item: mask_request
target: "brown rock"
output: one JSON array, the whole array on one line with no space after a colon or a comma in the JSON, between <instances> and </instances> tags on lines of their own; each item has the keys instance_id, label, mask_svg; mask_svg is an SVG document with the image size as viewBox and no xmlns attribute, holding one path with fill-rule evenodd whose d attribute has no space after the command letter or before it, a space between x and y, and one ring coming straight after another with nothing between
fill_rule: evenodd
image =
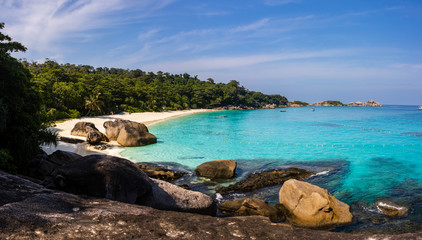
<instances>
[{"instance_id":1,"label":"brown rock","mask_svg":"<svg viewBox=\"0 0 422 240\"><path fill-rule=\"evenodd\" d=\"M197 176L210 178L211 179L228 179L233 177L234 175L237 164L235 161L231 160L216 160L214 161L210 161L203 163L196 168L195 172Z\"/></svg>"},{"instance_id":2,"label":"brown rock","mask_svg":"<svg viewBox=\"0 0 422 240\"><path fill-rule=\"evenodd\" d=\"M386 200L380 200L375 203L376 206L381 212L389 217L394 218L404 217L408 215L409 209L408 207L402 206L399 205L393 202Z\"/></svg>"},{"instance_id":3,"label":"brown rock","mask_svg":"<svg viewBox=\"0 0 422 240\"><path fill-rule=\"evenodd\" d=\"M292 168L272 170L264 171L251 174L241 181L226 187L224 187L217 189L217 192L223 193L228 192L247 192L266 187L282 184L286 181L290 179L304 179L309 177L315 174L306 170L292 167Z\"/></svg>"},{"instance_id":4,"label":"brown rock","mask_svg":"<svg viewBox=\"0 0 422 240\"><path fill-rule=\"evenodd\" d=\"M282 206L276 207L278 206L272 206L262 200L258 199L244 199L246 200L241 200L227 201L223 202L219 207L222 215L227 216L244 216L259 215L267 217L273 222L278 222L286 220L284 214L282 210Z\"/></svg>"},{"instance_id":5,"label":"brown rock","mask_svg":"<svg viewBox=\"0 0 422 240\"><path fill-rule=\"evenodd\" d=\"M329 227L335 225L347 224L352 222L353 218L348 205L338 200L326 190L312 184L292 179L285 182L279 192L279 202L288 210L288 219L295 225L306 227Z\"/></svg>"},{"instance_id":6,"label":"brown rock","mask_svg":"<svg viewBox=\"0 0 422 240\"><path fill-rule=\"evenodd\" d=\"M187 174L184 172L175 171L159 167L151 166L147 165L143 165L137 162L137 166L149 176L149 177L166 181L171 182L180 178L185 175Z\"/></svg>"},{"instance_id":7,"label":"brown rock","mask_svg":"<svg viewBox=\"0 0 422 240\"><path fill-rule=\"evenodd\" d=\"M109 140L106 135L105 135L98 130L93 123L87 122L77 122L71 132L71 135L78 136L86 137L88 143L93 144L99 143L100 141L104 141L108 142Z\"/></svg>"},{"instance_id":8,"label":"brown rock","mask_svg":"<svg viewBox=\"0 0 422 240\"><path fill-rule=\"evenodd\" d=\"M117 138L117 142L121 145L125 147L142 146L155 143L157 142L157 138L152 134L151 133L139 130L139 129L128 126L124 126L119 132L119 134Z\"/></svg>"},{"instance_id":9,"label":"brown rock","mask_svg":"<svg viewBox=\"0 0 422 240\"><path fill-rule=\"evenodd\" d=\"M111 140L117 140L118 137L121 129L126 126L138 129L143 132L149 132L148 129L145 124L140 123L128 120L116 119L113 121L108 121L104 122L103 126L104 126L107 137Z\"/></svg>"}]
</instances>

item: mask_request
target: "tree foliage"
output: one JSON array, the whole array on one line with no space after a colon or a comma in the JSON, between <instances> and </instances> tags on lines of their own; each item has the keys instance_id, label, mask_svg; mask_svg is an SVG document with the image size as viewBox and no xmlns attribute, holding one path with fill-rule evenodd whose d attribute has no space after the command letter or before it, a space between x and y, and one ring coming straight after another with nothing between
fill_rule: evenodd
<instances>
[{"instance_id":1,"label":"tree foliage","mask_svg":"<svg viewBox=\"0 0 422 240\"><path fill-rule=\"evenodd\" d=\"M33 80L35 89L40 93L45 108L51 120L57 120L63 118L70 118L75 116L93 114L93 115L115 113L123 111L132 112L176 110L202 108L211 108L231 105L240 106L246 106L258 108L267 104L287 105L287 99L279 95L266 95L260 92L246 90L238 81L233 80L226 84L222 83L216 83L210 78L203 82L196 77L186 73L178 74L145 72L139 69L131 70L104 67L100 68L85 65L61 64L48 60L44 63L28 62L22 62L34 76Z\"/></svg>"},{"instance_id":2,"label":"tree foliage","mask_svg":"<svg viewBox=\"0 0 422 240\"><path fill-rule=\"evenodd\" d=\"M10 52L25 51L26 49L22 44L12 41L12 38L0 32L0 137L0 169L13 172L17 170L22 171L26 170L28 160L33 157L40 149L40 144L46 141L55 141L55 136L50 133L43 124L44 116L41 112L41 102L37 91L34 90L34 86L31 81L32 75L18 60L10 56ZM0 23L0 29L3 29L5 23Z\"/></svg>"}]
</instances>

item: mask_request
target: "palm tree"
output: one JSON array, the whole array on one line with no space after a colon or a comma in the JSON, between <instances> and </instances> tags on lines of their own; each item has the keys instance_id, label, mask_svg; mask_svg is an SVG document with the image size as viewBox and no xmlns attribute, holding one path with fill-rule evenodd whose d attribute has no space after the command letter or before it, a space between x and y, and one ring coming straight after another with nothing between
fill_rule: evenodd
<instances>
[{"instance_id":1,"label":"palm tree","mask_svg":"<svg viewBox=\"0 0 422 240\"><path fill-rule=\"evenodd\" d=\"M96 112L101 112L102 108L104 105L104 104L100 99L99 101L99 97L101 93L97 93L96 95L93 94L88 97L89 98L85 99L85 109L88 109L88 111L86 115L89 115L91 111Z\"/></svg>"}]
</instances>

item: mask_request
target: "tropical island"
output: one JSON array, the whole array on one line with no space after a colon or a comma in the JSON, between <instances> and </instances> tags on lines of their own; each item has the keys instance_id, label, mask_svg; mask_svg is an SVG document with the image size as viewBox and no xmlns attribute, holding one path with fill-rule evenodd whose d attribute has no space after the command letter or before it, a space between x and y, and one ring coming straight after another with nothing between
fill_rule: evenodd
<instances>
[{"instance_id":1,"label":"tropical island","mask_svg":"<svg viewBox=\"0 0 422 240\"><path fill-rule=\"evenodd\" d=\"M188 186L178 186L170 183L179 176L193 173L179 172L131 162L126 159L103 154L90 154L82 156L73 152L59 151L49 154L41 151L41 144L57 144L57 133L52 131L53 121L68 118L79 118L83 115L103 115L105 133L101 133L93 123L77 122L70 135L86 137L93 145L111 140L132 139L141 146L157 142L144 124L126 119L116 120L113 113L131 112L180 110L194 108L216 108L230 105L245 108L257 108L287 105L287 99L280 95L269 95L247 90L234 80L226 84L216 83L211 79L202 81L187 74L175 75L164 73L145 73L140 70L98 69L89 66L61 65L51 61L40 64L17 60L9 54L15 51L25 51L26 47L0 32L0 132L3 137L0 143L0 214L1 238L32 239L64 238L69 239L138 238L159 239L164 238L213 239L217 236L224 239L245 238L298 238L305 239L326 238L361 239L385 237L379 234L343 233L315 230L311 228L329 229L354 222L349 206L317 186L303 181L319 173L293 167L253 173L241 181L218 189L218 193L247 191L270 186L280 186L279 197L280 204L273 206L259 199L245 199L219 203L217 197L190 190ZM217 160L199 165L194 171L196 175L210 180L229 179L236 173L237 162L232 160ZM377 205L384 215L392 218L406 216L408 208L381 200ZM419 235L407 233L393 236L397 239L405 239ZM76 139L67 139L75 144L82 143ZM217 217L217 207L220 213L227 218Z\"/></svg>"}]
</instances>

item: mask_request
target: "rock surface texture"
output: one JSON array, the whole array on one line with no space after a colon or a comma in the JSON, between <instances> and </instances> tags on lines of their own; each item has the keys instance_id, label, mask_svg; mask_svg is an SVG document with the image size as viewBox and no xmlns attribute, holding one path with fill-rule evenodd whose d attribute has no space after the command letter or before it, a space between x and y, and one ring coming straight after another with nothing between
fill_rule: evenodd
<instances>
[{"instance_id":1,"label":"rock surface texture","mask_svg":"<svg viewBox=\"0 0 422 240\"><path fill-rule=\"evenodd\" d=\"M285 182L281 188L279 194L279 202L286 208L288 213L287 216L290 222L299 226L319 228L320 227L327 227L351 223L353 221L353 217L350 211L350 207L346 204L338 200L326 190L312 184L292 179Z\"/></svg>"},{"instance_id":2,"label":"rock surface texture","mask_svg":"<svg viewBox=\"0 0 422 240\"><path fill-rule=\"evenodd\" d=\"M144 173L133 163L128 160L116 157L104 155L90 155L64 165L56 169L52 174L55 187L66 192L104 198L130 203L138 203L147 195L152 193L152 189L149 177Z\"/></svg>"},{"instance_id":3,"label":"rock surface texture","mask_svg":"<svg viewBox=\"0 0 422 240\"><path fill-rule=\"evenodd\" d=\"M234 176L237 164L235 161L231 160L216 160L214 161L210 161L203 163L196 168L195 172L197 176L210 178L211 179L229 179L233 177Z\"/></svg>"},{"instance_id":4,"label":"rock surface texture","mask_svg":"<svg viewBox=\"0 0 422 240\"><path fill-rule=\"evenodd\" d=\"M71 135L78 136L86 137L87 142L91 144L96 144L102 141L104 141L108 142L109 140L106 135L102 133L97 129L93 123L87 122L78 122L71 131Z\"/></svg>"},{"instance_id":5,"label":"rock surface texture","mask_svg":"<svg viewBox=\"0 0 422 240\"><path fill-rule=\"evenodd\" d=\"M241 181L229 186L217 189L217 192L223 193L238 192L249 192L258 189L271 186L282 184L286 181L290 179L305 179L315 174L306 170L292 167L293 168L271 170L254 173L251 174Z\"/></svg>"},{"instance_id":6,"label":"rock surface texture","mask_svg":"<svg viewBox=\"0 0 422 240\"><path fill-rule=\"evenodd\" d=\"M117 119L113 121L108 121L104 122L103 126L104 126L107 137L111 140L115 140L121 145L127 147L137 146L141 146L156 143L158 139L153 134L149 133L148 128L144 124L132 121L126 120Z\"/></svg>"},{"instance_id":7,"label":"rock surface texture","mask_svg":"<svg viewBox=\"0 0 422 240\"><path fill-rule=\"evenodd\" d=\"M281 205L276 206L272 206L262 200L258 199L246 199L242 200L224 201L218 208L223 216L244 216L259 215L267 217L273 222L280 222L285 220L284 209Z\"/></svg>"},{"instance_id":8,"label":"rock surface texture","mask_svg":"<svg viewBox=\"0 0 422 240\"><path fill-rule=\"evenodd\" d=\"M384 214L392 218L396 218L403 217L407 216L409 212L409 208L404 206L401 206L397 204L387 200L380 200L379 202L378 200L375 204L378 210L379 210Z\"/></svg>"},{"instance_id":9,"label":"rock surface texture","mask_svg":"<svg viewBox=\"0 0 422 240\"><path fill-rule=\"evenodd\" d=\"M219 218L197 214L158 210L149 207L119 202L101 198L85 198L67 193L53 191L18 177L0 171L0 239L152 239L190 239L194 240L203 239L298 239L305 240L328 239L342 239L346 240L357 239L422 239L422 233L412 233L396 235L366 234L353 234L313 230L293 227L288 225L271 223L266 217L258 216Z\"/></svg>"},{"instance_id":10,"label":"rock surface texture","mask_svg":"<svg viewBox=\"0 0 422 240\"><path fill-rule=\"evenodd\" d=\"M151 178L162 180L169 182L171 182L180 178L187 174L188 173L184 172L176 171L160 167L153 166L140 164L141 163L137 163L137 166Z\"/></svg>"}]
</instances>

